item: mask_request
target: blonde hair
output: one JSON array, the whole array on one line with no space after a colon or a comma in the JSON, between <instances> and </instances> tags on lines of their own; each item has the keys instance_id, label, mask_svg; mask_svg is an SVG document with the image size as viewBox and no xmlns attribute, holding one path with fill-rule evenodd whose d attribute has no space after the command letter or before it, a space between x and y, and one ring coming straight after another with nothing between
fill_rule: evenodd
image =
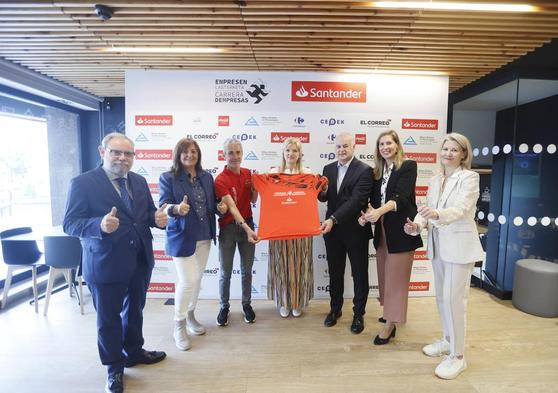
<instances>
[{"instance_id":1,"label":"blonde hair","mask_svg":"<svg viewBox=\"0 0 558 393\"><path fill-rule=\"evenodd\" d=\"M375 164L374 171L374 176L376 180L380 179L382 177L383 169L386 163L385 159L381 156L379 146L380 140L385 136L390 136L397 145L397 150L394 162L395 170L399 169L405 160L404 152L398 134L393 130L387 130L381 133L380 133L377 139L376 144L374 159Z\"/></svg>"},{"instance_id":2,"label":"blonde hair","mask_svg":"<svg viewBox=\"0 0 558 393\"><path fill-rule=\"evenodd\" d=\"M442 149L447 141L452 141L458 144L464 154L464 156L461 161L460 165L466 169L471 169L471 166L473 157L472 152L472 148L470 142L467 137L459 133L453 132L447 134L443 139L440 146L440 155ZM441 169L443 172L444 168L441 159L439 160Z\"/></svg>"},{"instance_id":3,"label":"blonde hair","mask_svg":"<svg viewBox=\"0 0 558 393\"><path fill-rule=\"evenodd\" d=\"M297 148L299 153L299 157L295 165L295 170L296 168L297 173L302 173L302 144L299 138L290 137L285 139L283 146L282 153L282 159L281 164L279 168L279 173L284 173L286 166L286 162L284 152L289 146L293 145Z\"/></svg>"}]
</instances>

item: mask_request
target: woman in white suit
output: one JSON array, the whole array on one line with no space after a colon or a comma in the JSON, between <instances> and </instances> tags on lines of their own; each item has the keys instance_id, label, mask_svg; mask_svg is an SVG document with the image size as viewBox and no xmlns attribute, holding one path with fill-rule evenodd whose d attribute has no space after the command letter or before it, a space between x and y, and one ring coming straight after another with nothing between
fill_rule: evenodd
<instances>
[{"instance_id":1,"label":"woman in white suit","mask_svg":"<svg viewBox=\"0 0 558 393\"><path fill-rule=\"evenodd\" d=\"M442 379L455 379L467 366L464 356L464 347L467 301L472 270L475 262L485 258L474 219L476 210L476 203L479 196L479 175L471 170L472 154L470 143L466 137L457 133L451 133L446 135L442 142L440 153L441 173L430 180L427 196L427 204L419 207L414 222L408 219L404 229L407 234L418 235L423 228L428 228L428 256L432 261L435 283L437 304L441 319L443 332L442 339L422 348L427 356L438 356L449 354L435 369L435 374Z\"/></svg>"}]
</instances>

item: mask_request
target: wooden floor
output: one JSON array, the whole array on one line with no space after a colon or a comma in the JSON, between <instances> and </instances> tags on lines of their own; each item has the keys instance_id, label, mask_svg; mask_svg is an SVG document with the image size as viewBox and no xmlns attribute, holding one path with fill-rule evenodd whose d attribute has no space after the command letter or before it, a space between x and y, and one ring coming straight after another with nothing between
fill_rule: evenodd
<instances>
[{"instance_id":1,"label":"wooden floor","mask_svg":"<svg viewBox=\"0 0 558 393\"><path fill-rule=\"evenodd\" d=\"M440 335L434 298L410 298L408 325L398 327L396 340L383 347L374 346L371 340L381 326L377 321L380 311L377 301L370 298L365 319L366 327L361 335L350 334L351 308L347 301L342 320L333 328L324 328L323 321L329 302L315 299L300 319L281 319L270 301L253 301L258 321L252 325L244 323L237 300L232 304L229 326L224 328L214 325L218 306L217 301L201 300L196 314L208 331L206 335L194 338L192 350L185 352L177 351L172 340L172 307L163 305L162 299L147 300L144 328L147 349L166 350L168 357L164 362L150 366L139 366L125 370L125 392L225 392L229 393L292 392L429 392L522 392L558 392L558 318L548 319L535 317L516 310L509 301L501 301L480 290L472 288L469 306L469 323L466 356L470 367L456 380L446 382L435 377L433 371L440 359L426 357L421 352L421 347ZM0 312L0 391L21 393L102 392L105 379L105 370L98 361L95 328L95 316L90 296L86 296L86 315L81 316L73 299L64 292L53 295L48 316L36 315L28 303Z\"/></svg>"}]
</instances>

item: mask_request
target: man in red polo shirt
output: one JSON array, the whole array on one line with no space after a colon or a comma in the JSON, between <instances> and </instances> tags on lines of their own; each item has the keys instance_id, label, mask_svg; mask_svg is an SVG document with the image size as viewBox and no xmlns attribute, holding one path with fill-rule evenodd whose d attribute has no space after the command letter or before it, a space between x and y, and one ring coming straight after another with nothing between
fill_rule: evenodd
<instances>
[{"instance_id":1,"label":"man in red polo shirt","mask_svg":"<svg viewBox=\"0 0 558 393\"><path fill-rule=\"evenodd\" d=\"M224 153L227 164L224 169L215 179L215 191L217 198L227 205L228 211L219 221L220 230L219 235L220 275L219 285L220 297L220 309L217 319L217 325L224 326L228 324L230 285L234 256L237 246L239 250L241 263L242 303L245 323L255 323L256 317L251 305L252 272L255 250L255 245L259 240L255 232L252 216L251 203L256 202L258 195L252 185L251 171L245 168L241 168L243 153L241 142L230 137L224 144Z\"/></svg>"}]
</instances>

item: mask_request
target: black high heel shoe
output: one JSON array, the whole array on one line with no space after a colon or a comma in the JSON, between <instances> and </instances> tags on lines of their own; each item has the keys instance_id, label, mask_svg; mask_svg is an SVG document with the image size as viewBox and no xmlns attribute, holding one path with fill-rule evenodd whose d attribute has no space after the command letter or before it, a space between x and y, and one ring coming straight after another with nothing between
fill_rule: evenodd
<instances>
[{"instance_id":1,"label":"black high heel shoe","mask_svg":"<svg viewBox=\"0 0 558 393\"><path fill-rule=\"evenodd\" d=\"M384 345L388 343L389 343L390 339L395 337L396 333L396 326L394 325L393 329L389 336L386 338L382 338L378 335L374 338L374 342L373 340L374 345Z\"/></svg>"}]
</instances>

